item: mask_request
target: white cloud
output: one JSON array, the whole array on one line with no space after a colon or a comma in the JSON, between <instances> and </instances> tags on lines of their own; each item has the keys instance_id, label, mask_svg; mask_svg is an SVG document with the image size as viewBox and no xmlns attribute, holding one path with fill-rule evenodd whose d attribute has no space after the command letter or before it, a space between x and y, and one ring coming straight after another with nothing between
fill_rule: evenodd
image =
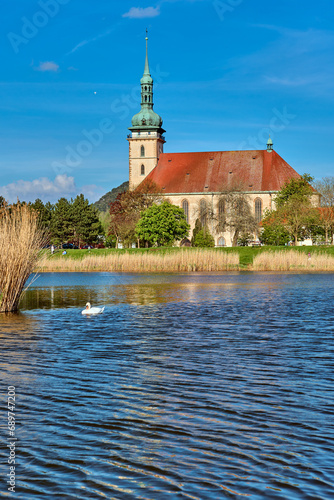
<instances>
[{"instance_id":1,"label":"white cloud","mask_svg":"<svg viewBox=\"0 0 334 500\"><path fill-rule=\"evenodd\" d=\"M59 175L52 181L45 177L40 178L32 181L27 181L19 180L6 186L0 187L0 194L9 202L15 202L17 198L23 201L33 201L37 198L47 201L52 201L61 197L75 194L77 190L74 179L74 177L69 177L65 174L63 175Z\"/></svg>"},{"instance_id":2,"label":"white cloud","mask_svg":"<svg viewBox=\"0 0 334 500\"><path fill-rule=\"evenodd\" d=\"M17 198L22 201L33 201L37 198L41 198L44 202L49 201L54 202L63 197L74 197L78 194L83 193L88 196L90 201L96 201L100 193L100 189L94 185L84 186L81 188L77 188L74 178L64 174L56 176L53 181L45 177L44 177L30 181L19 180L13 183L0 187L0 193L9 203L17 201Z\"/></svg>"},{"instance_id":3,"label":"white cloud","mask_svg":"<svg viewBox=\"0 0 334 500\"><path fill-rule=\"evenodd\" d=\"M48 61L44 62L41 62L39 66L35 68L37 71L46 72L58 72L59 68L59 65L52 61Z\"/></svg>"},{"instance_id":4,"label":"white cloud","mask_svg":"<svg viewBox=\"0 0 334 500\"><path fill-rule=\"evenodd\" d=\"M150 6L152 7L143 8L139 7L132 7L127 13L123 14L122 18L123 17L126 17L134 19L152 18L160 15L160 6L154 7Z\"/></svg>"},{"instance_id":5,"label":"white cloud","mask_svg":"<svg viewBox=\"0 0 334 500\"><path fill-rule=\"evenodd\" d=\"M115 29L115 27L112 27L107 30L89 39L82 40L81 42L80 42L72 49L67 53L66 52L66 56L70 55L75 52L82 47L86 45L96 41L107 36L112 33Z\"/></svg>"},{"instance_id":6,"label":"white cloud","mask_svg":"<svg viewBox=\"0 0 334 500\"><path fill-rule=\"evenodd\" d=\"M79 49L87 44L91 41L95 41L96 38L94 38L90 40L84 40L79 43L69 52L65 55L69 55L75 52Z\"/></svg>"}]
</instances>

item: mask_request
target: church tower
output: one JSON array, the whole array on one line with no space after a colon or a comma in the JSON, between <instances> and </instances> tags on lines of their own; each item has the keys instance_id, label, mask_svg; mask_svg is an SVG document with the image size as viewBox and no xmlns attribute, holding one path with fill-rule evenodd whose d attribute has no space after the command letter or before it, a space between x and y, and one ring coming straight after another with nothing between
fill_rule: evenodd
<instances>
[{"instance_id":1,"label":"church tower","mask_svg":"<svg viewBox=\"0 0 334 500\"><path fill-rule=\"evenodd\" d=\"M144 72L141 82L141 111L132 118L132 125L129 129L132 133L128 136L129 146L129 190L135 189L158 164L160 154L163 153L163 147L165 140L162 134L166 131L162 129L162 119L158 114L153 111L153 80L150 73L148 58L148 38L146 35L146 56Z\"/></svg>"}]
</instances>

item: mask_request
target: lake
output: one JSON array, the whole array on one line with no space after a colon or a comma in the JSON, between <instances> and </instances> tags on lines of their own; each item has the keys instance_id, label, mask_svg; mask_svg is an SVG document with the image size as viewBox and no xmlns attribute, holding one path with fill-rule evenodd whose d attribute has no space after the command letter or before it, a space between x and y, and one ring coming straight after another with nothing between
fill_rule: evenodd
<instances>
[{"instance_id":1,"label":"lake","mask_svg":"<svg viewBox=\"0 0 334 500\"><path fill-rule=\"evenodd\" d=\"M7 386L15 386L16 450L16 499L32 500L45 499L143 499L147 500L245 498L252 499L334 499L334 362L334 274L254 274L245 272L226 274L162 274L148 275L97 273L42 274L30 286L18 315L0 315L2 406L6 408ZM87 301L107 307L102 315L90 318L80 315ZM4 474L8 473L8 447L1 450ZM0 497L7 495L7 486L2 481ZM8 431L2 419L2 429L7 443Z\"/></svg>"}]
</instances>

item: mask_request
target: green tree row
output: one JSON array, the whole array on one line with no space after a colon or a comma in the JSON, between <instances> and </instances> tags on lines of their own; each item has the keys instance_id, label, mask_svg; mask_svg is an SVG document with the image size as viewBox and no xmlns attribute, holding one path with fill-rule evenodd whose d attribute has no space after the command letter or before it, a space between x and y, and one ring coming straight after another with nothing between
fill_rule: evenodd
<instances>
[{"instance_id":1,"label":"green tree row","mask_svg":"<svg viewBox=\"0 0 334 500\"><path fill-rule=\"evenodd\" d=\"M184 210L172 204L167 200L163 201L163 198L154 186L145 186L144 190L128 191L118 195L116 200L110 204L110 212L109 241L112 239L116 248L120 242L124 246L130 246L135 242L137 247L168 246L172 246L175 242L179 242L183 240L190 245L188 238L190 227L186 220ZM191 245L197 247L214 247L214 239L210 233L206 225L203 226L198 218L191 241Z\"/></svg>"},{"instance_id":2,"label":"green tree row","mask_svg":"<svg viewBox=\"0 0 334 500\"><path fill-rule=\"evenodd\" d=\"M162 246L171 245L175 242L185 240L184 243L196 247L215 247L214 239L209 230L209 224L217 234L229 230L233 233L233 243L236 245L247 236L248 240L250 233L257 232L258 224L251 212L251 208L246 195L242 191L240 185L222 192L219 201L219 206L223 208L214 213L210 204L200 204L198 208L198 215L192 237L190 242L188 238L190 228L186 221L185 215L183 210L164 200L157 186L149 181L138 189L118 194L116 200L110 204L109 235L117 248L119 241L125 246L131 246L135 241L137 246ZM225 209L228 205L228 217Z\"/></svg>"},{"instance_id":3,"label":"green tree row","mask_svg":"<svg viewBox=\"0 0 334 500\"><path fill-rule=\"evenodd\" d=\"M48 231L50 238L50 243L56 245L60 245L68 242L72 242L80 246L84 244L95 244L99 242L104 233L99 217L99 211L81 194L74 199L68 200L65 198L60 198L54 205L49 202L45 204L39 199L29 205L39 213L40 223Z\"/></svg>"},{"instance_id":4,"label":"green tree row","mask_svg":"<svg viewBox=\"0 0 334 500\"><path fill-rule=\"evenodd\" d=\"M262 222L263 231L260 236L260 240L265 244L274 245L284 245L291 241L295 244L302 240L311 239L315 242L322 241L327 244L332 243L334 234L334 182L333 178L326 178L314 184L314 189L312 186L313 179L309 174L305 174L297 179L292 179L286 183L277 195L275 199L275 210L267 211ZM314 203L318 195L320 198L320 203Z\"/></svg>"}]
</instances>

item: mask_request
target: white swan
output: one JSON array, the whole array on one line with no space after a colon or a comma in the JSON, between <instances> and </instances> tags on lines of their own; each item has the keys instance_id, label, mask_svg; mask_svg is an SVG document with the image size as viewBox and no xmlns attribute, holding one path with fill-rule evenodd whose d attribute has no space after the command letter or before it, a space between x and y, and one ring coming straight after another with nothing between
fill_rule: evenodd
<instances>
[{"instance_id":1,"label":"white swan","mask_svg":"<svg viewBox=\"0 0 334 500\"><path fill-rule=\"evenodd\" d=\"M87 302L86 307L82 312L83 315L95 315L103 313L105 307L99 308L101 307L91 307L91 303Z\"/></svg>"}]
</instances>

